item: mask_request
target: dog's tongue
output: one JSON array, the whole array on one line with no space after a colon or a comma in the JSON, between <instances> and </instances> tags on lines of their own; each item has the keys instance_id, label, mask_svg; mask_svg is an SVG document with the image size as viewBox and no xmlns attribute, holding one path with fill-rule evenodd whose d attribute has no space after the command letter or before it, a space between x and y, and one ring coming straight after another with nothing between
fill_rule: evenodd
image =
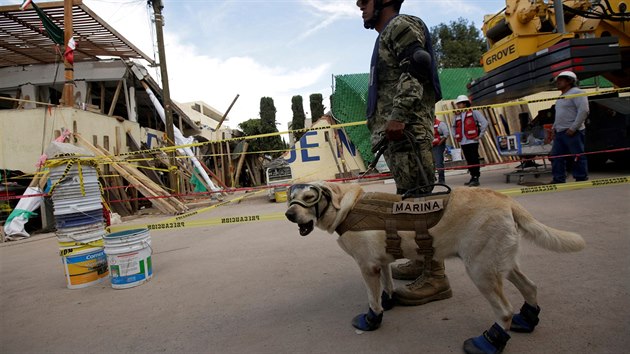
<instances>
[{"instance_id":1,"label":"dog's tongue","mask_svg":"<svg viewBox=\"0 0 630 354\"><path fill-rule=\"evenodd\" d=\"M310 223L303 224L299 224L299 231L301 236L305 236L309 234L312 231L313 227L313 221L308 222Z\"/></svg>"}]
</instances>

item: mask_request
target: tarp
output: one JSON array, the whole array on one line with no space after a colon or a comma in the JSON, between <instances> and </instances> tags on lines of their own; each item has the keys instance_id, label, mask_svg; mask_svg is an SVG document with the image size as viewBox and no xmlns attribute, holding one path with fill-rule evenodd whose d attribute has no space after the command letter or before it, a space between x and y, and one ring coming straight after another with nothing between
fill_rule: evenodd
<instances>
[{"instance_id":1,"label":"tarp","mask_svg":"<svg viewBox=\"0 0 630 354\"><path fill-rule=\"evenodd\" d=\"M16 206L8 218L4 226L5 235L11 239L26 237L31 237L25 230L25 225L31 217L37 215L34 211L38 209L43 201L43 197L38 196L36 197L27 197L21 198ZM28 187L24 193L23 196L42 194L40 187Z\"/></svg>"}]
</instances>

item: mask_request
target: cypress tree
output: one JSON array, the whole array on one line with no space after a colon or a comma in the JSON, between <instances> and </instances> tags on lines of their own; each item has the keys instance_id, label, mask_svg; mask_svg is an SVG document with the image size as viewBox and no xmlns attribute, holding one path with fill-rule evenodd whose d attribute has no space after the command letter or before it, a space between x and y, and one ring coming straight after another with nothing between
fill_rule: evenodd
<instances>
[{"instance_id":1,"label":"cypress tree","mask_svg":"<svg viewBox=\"0 0 630 354\"><path fill-rule=\"evenodd\" d=\"M325 114L325 108L323 104L323 98L322 94L318 93L314 94L311 94L309 98L310 100L311 119L313 124L320 118Z\"/></svg>"},{"instance_id":2,"label":"cypress tree","mask_svg":"<svg viewBox=\"0 0 630 354\"><path fill-rule=\"evenodd\" d=\"M304 129L305 125L305 118L306 120L305 113L303 107L303 99L301 95L297 95L292 97L292 106L291 106L293 114L292 125L292 130ZM294 138L297 143L304 133L304 132L294 132Z\"/></svg>"}]
</instances>

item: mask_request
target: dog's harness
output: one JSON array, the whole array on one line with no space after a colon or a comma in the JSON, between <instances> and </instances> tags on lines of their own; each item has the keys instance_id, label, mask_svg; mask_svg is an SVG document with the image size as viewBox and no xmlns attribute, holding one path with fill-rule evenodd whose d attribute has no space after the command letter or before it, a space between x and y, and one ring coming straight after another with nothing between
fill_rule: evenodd
<instances>
[{"instance_id":1,"label":"dog's harness","mask_svg":"<svg viewBox=\"0 0 630 354\"><path fill-rule=\"evenodd\" d=\"M336 231L340 236L349 231L386 230L386 251L396 259L403 258L400 236L397 231L415 231L416 235L415 240L418 246L417 253L425 257L425 263L430 264L434 251L432 244L433 239L428 230L437 224L442 217L451 194L441 194L429 195L421 198L405 199L399 195L371 192L362 194L343 222L337 227Z\"/></svg>"}]
</instances>

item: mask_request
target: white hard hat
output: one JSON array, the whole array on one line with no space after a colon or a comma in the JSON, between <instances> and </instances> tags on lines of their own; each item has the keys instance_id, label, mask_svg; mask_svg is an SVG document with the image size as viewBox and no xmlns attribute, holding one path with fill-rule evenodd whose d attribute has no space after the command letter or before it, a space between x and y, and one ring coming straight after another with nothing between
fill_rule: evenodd
<instances>
[{"instance_id":1,"label":"white hard hat","mask_svg":"<svg viewBox=\"0 0 630 354\"><path fill-rule=\"evenodd\" d=\"M465 95L459 95L456 99L455 103L470 102L470 99Z\"/></svg>"},{"instance_id":2,"label":"white hard hat","mask_svg":"<svg viewBox=\"0 0 630 354\"><path fill-rule=\"evenodd\" d=\"M575 82L579 81L575 73L571 71L564 71L560 73L554 78L554 83L560 77L570 78L571 79Z\"/></svg>"}]
</instances>

